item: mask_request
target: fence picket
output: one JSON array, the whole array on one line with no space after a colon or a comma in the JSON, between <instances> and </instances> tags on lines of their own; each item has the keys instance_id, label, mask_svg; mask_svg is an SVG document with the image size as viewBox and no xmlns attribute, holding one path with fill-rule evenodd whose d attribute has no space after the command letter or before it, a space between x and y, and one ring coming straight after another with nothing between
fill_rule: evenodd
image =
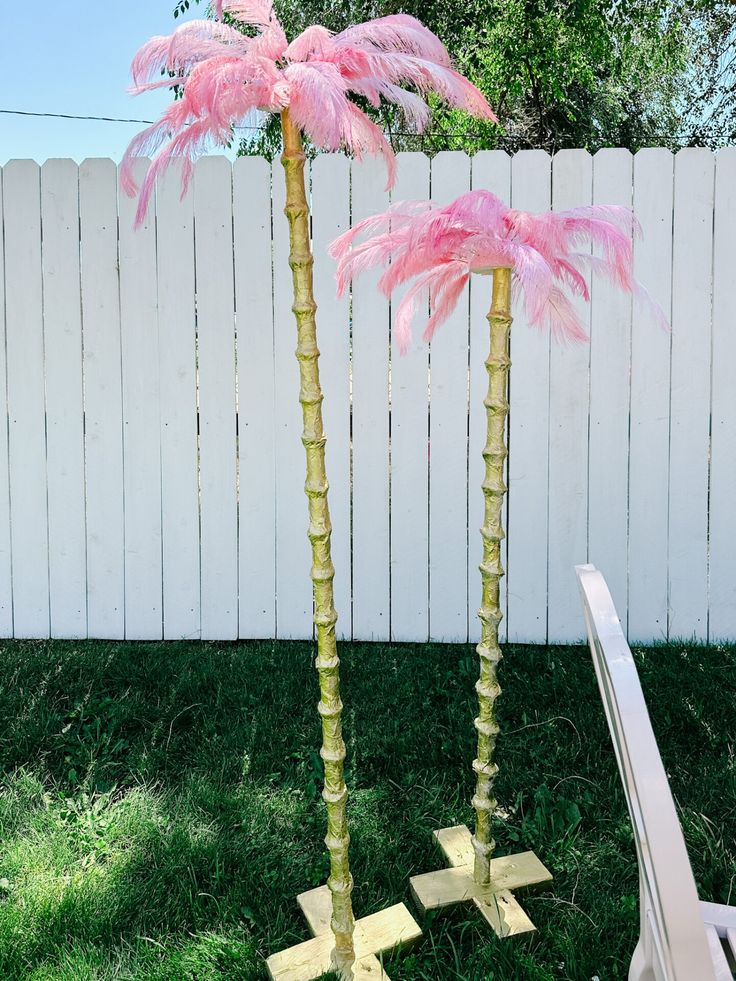
<instances>
[{"instance_id":1,"label":"fence picket","mask_svg":"<svg viewBox=\"0 0 736 981\"><path fill-rule=\"evenodd\" d=\"M48 538L44 385L44 363L40 207L40 169L34 161L16 160L8 163L4 169L5 282L14 284L6 296L7 395L8 400L13 603L15 635L19 637L44 637L49 633Z\"/></svg>"},{"instance_id":2,"label":"fence picket","mask_svg":"<svg viewBox=\"0 0 736 981\"><path fill-rule=\"evenodd\" d=\"M55 637L81 638L87 636L84 428L83 423L82 332L80 301L79 219L79 174L77 165L72 160L49 160L41 167L41 203L46 394L49 550L50 634Z\"/></svg>"},{"instance_id":3,"label":"fence picket","mask_svg":"<svg viewBox=\"0 0 736 981\"><path fill-rule=\"evenodd\" d=\"M284 639L312 637L312 589L310 579L311 552L308 537L308 506L304 493L305 471L305 453L301 438L303 428L301 407L299 401L299 367L294 354L297 343L295 320L291 308L293 301L292 273L288 264L289 250L289 233L287 220L284 214L285 190L283 169L277 163L273 169L272 195L273 231L273 304L274 326L275 396L276 546L277 637ZM322 343L322 328L317 311L318 344Z\"/></svg>"},{"instance_id":4,"label":"fence picket","mask_svg":"<svg viewBox=\"0 0 736 981\"><path fill-rule=\"evenodd\" d=\"M736 308L736 279L733 272L736 267L736 148L732 147L720 151L716 159L713 295L712 400L712 432L710 490L709 639L713 641L736 637L736 525L734 521L733 490L736 485L736 417L734 393L733 366L736 361L736 333L733 321L733 312Z\"/></svg>"},{"instance_id":5,"label":"fence picket","mask_svg":"<svg viewBox=\"0 0 736 981\"><path fill-rule=\"evenodd\" d=\"M359 278L352 286L353 478L353 637L364 640L387 640L389 636L390 587L389 572L389 409L388 398L389 354L389 304L376 289L377 274L373 273ZM367 157L364 161L352 165L352 224L387 208L388 195L384 188L386 176L383 161L375 157Z\"/></svg>"},{"instance_id":6,"label":"fence picket","mask_svg":"<svg viewBox=\"0 0 736 981\"><path fill-rule=\"evenodd\" d=\"M11 541L8 455L8 442L6 336L5 309L5 278L4 237L0 234L0 405L2 409L0 416L0 637L13 637L12 581L11 558ZM0 216L3 216L3 174L0 168Z\"/></svg>"},{"instance_id":7,"label":"fence picket","mask_svg":"<svg viewBox=\"0 0 736 981\"><path fill-rule=\"evenodd\" d=\"M239 574L239 636L247 638L269 638L276 636L275 495L274 424L274 350L271 255L262 242L271 236L271 169L266 160L245 156L235 161L233 169L234 247L237 339Z\"/></svg>"},{"instance_id":8,"label":"fence picket","mask_svg":"<svg viewBox=\"0 0 736 981\"><path fill-rule=\"evenodd\" d=\"M338 614L337 639L349 639L352 635L351 535L350 520L351 499L350 478L350 325L349 296L337 299L334 278L335 265L327 253L328 244L350 227L350 162L343 155L329 154L314 158L311 168L312 192L312 230L314 259L314 290L318 309L321 382L325 398L323 404L323 419L326 436L326 464L329 483L329 504L332 527L331 551L336 576L333 582L335 606Z\"/></svg>"},{"instance_id":9,"label":"fence picket","mask_svg":"<svg viewBox=\"0 0 736 981\"><path fill-rule=\"evenodd\" d=\"M468 634L468 582L465 573L468 563L467 469L468 465L468 290L461 297L456 308L432 340L430 348L430 464L429 473L430 557L430 636L449 642L466 642ZM438 153L431 162L432 201L444 206L470 189L470 170L468 157L459 151Z\"/></svg>"},{"instance_id":10,"label":"fence picket","mask_svg":"<svg viewBox=\"0 0 736 981\"><path fill-rule=\"evenodd\" d=\"M485 467L482 451L487 439L487 420L483 404L488 388L488 375L485 364L490 348L488 315L491 299L491 282L487 277L471 277L470 290L469 370L468 508L468 640L476 644L480 639L480 623L477 613L481 605L481 578L478 570L482 559L482 541L480 533L484 516L484 496L481 490ZM504 151L481 151L472 157L472 189L484 188L491 191L510 205L511 191L511 159ZM508 534L501 546L502 563L506 573L500 583L500 606L504 617L499 626L499 640L504 643L508 634L507 598L508 562ZM504 529L508 529L508 496L504 518Z\"/></svg>"},{"instance_id":11,"label":"fence picket","mask_svg":"<svg viewBox=\"0 0 736 981\"><path fill-rule=\"evenodd\" d=\"M508 554L507 589L508 623L507 640L517 643L545 643L547 638L548 585L547 550L549 523L547 498L549 460L550 336L545 332L528 326L522 304L517 302L514 307L514 321L511 331L511 361L508 480L509 490L507 543ZM551 158L540 149L519 152L511 163L511 202L513 207L537 213L548 211L551 205Z\"/></svg>"},{"instance_id":12,"label":"fence picket","mask_svg":"<svg viewBox=\"0 0 736 981\"><path fill-rule=\"evenodd\" d=\"M160 413L162 520L163 633L166 639L199 638L201 630L197 385L195 303L193 194L189 192L181 201L181 164L176 164L158 180L156 189Z\"/></svg>"},{"instance_id":13,"label":"fence picket","mask_svg":"<svg viewBox=\"0 0 736 981\"><path fill-rule=\"evenodd\" d=\"M603 277L594 275L591 286L590 396L589 449L588 532L590 561L605 566L606 580L618 608L622 609L622 624L626 630L627 566L628 554L628 487L631 319L633 299ZM628 150L604 148L593 157L593 203L631 206L633 189L633 159Z\"/></svg>"},{"instance_id":14,"label":"fence picket","mask_svg":"<svg viewBox=\"0 0 736 981\"><path fill-rule=\"evenodd\" d=\"M628 629L630 640L665 639L667 635L667 587L669 442L670 334L655 328L642 304L634 304L632 326L629 483ZM634 209L642 228L642 237L634 242L634 273L669 317L671 311L672 259L673 158L669 150L645 149L636 154L634 161Z\"/></svg>"},{"instance_id":15,"label":"fence picket","mask_svg":"<svg viewBox=\"0 0 736 981\"><path fill-rule=\"evenodd\" d=\"M428 347L421 339L427 307L417 310L412 347L406 355L401 355L393 337L391 341L391 501L391 638L397 641L420 641L429 639L428 484L429 454L428 429ZM399 154L397 181L392 193L392 201L429 199L429 159L422 153ZM395 313L407 288L401 288L393 294L391 304L392 332Z\"/></svg>"},{"instance_id":16,"label":"fence picket","mask_svg":"<svg viewBox=\"0 0 736 981\"><path fill-rule=\"evenodd\" d=\"M116 167L111 160L92 159L82 162L79 172L81 284L85 410L86 507L87 519L87 583L88 633L90 637L120 639L124 638L124 482L123 465L120 309L119 305L117 175Z\"/></svg>"},{"instance_id":17,"label":"fence picket","mask_svg":"<svg viewBox=\"0 0 736 981\"><path fill-rule=\"evenodd\" d=\"M236 639L238 634L238 564L237 529L235 356L232 215L232 174L230 162L224 158L201 158L195 166L192 191L194 195L199 402L201 569L201 634L203 639Z\"/></svg>"},{"instance_id":18,"label":"fence picket","mask_svg":"<svg viewBox=\"0 0 736 981\"><path fill-rule=\"evenodd\" d=\"M548 565L548 636L559 642L579 641L584 631L580 615L578 590L572 572L574 564L587 561L588 504L588 442L590 347L587 343L566 344L552 338L550 353L549 458L548 508L549 512ZM553 178L552 205L558 211L590 204L592 196L592 158L585 150L563 150L554 157L552 167ZM578 297L573 302L587 331L590 325L590 306Z\"/></svg>"},{"instance_id":19,"label":"fence picket","mask_svg":"<svg viewBox=\"0 0 736 981\"><path fill-rule=\"evenodd\" d=\"M669 548L669 637L707 638L707 540L711 343L711 313L714 171L714 158L709 150L689 148L679 152L675 159L675 197L672 300L672 357L670 399Z\"/></svg>"},{"instance_id":20,"label":"fence picket","mask_svg":"<svg viewBox=\"0 0 736 981\"><path fill-rule=\"evenodd\" d=\"M127 639L160 639L163 635L162 587L162 529L161 462L155 213L152 206L139 228L134 225L136 201L126 196L121 189L119 193L119 243L123 424L125 527L125 635ZM142 182L147 169L147 161L141 160L135 164L136 178Z\"/></svg>"}]
</instances>

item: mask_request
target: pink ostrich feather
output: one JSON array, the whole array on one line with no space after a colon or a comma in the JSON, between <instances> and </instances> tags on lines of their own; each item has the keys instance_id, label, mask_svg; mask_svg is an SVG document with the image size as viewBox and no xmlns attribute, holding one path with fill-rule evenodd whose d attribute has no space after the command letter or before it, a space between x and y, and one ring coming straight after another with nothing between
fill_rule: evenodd
<instances>
[{"instance_id":1,"label":"pink ostrich feather","mask_svg":"<svg viewBox=\"0 0 736 981\"><path fill-rule=\"evenodd\" d=\"M582 341L588 338L570 295L590 299L586 273L591 271L645 300L654 318L666 327L664 315L633 277L633 238L641 232L632 210L616 206L590 206L566 211L536 215L509 208L491 192L479 190L466 193L443 208L421 201L398 202L385 212L365 219L330 244L329 253L338 260L336 276L338 295L344 294L351 280L370 268L384 268L378 286L387 297L400 285L412 281L397 309L394 331L399 348L404 353L410 344L412 320L418 300L428 293L433 307L423 335L429 341L456 306L470 273L489 273L494 268L512 268L515 291L523 296L526 317L532 325L549 329L555 338ZM580 249L592 246L600 250L598 256Z\"/></svg>"},{"instance_id":2,"label":"pink ostrich feather","mask_svg":"<svg viewBox=\"0 0 736 981\"><path fill-rule=\"evenodd\" d=\"M287 107L296 125L319 149L346 149L359 159L364 153L381 154L386 164L389 189L395 181L395 156L381 129L350 98L363 95L375 108L385 101L402 109L408 126L421 133L431 117L426 97L433 92L447 103L484 119L497 119L481 92L453 68L443 43L416 19L403 13L379 18L335 34L316 24L289 43L269 0L216 0L215 13L252 29L249 35L222 21L195 20L182 25L169 37L154 37L137 53L132 65L133 93L175 85L181 97L157 121L131 141L121 164L122 187L131 195L137 193L132 164L141 155L155 153L153 164L141 188L137 221L143 220L157 176L176 157L184 159L184 194L195 158L210 146L229 142L233 128L255 111L278 114Z\"/></svg>"}]
</instances>

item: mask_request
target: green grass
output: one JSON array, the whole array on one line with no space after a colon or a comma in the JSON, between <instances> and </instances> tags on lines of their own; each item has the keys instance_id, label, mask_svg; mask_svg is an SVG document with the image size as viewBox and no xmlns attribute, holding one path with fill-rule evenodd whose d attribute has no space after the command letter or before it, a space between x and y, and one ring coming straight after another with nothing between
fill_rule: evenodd
<instances>
[{"instance_id":1,"label":"green grass","mask_svg":"<svg viewBox=\"0 0 736 981\"><path fill-rule=\"evenodd\" d=\"M0 978L36 981L263 979L263 957L307 937L294 895L325 880L315 680L310 645L297 643L201 644L5 642L0 651ZM515 981L625 979L637 931L637 879L632 838L590 663L585 648L508 648L502 669L504 738L499 745L499 851L533 848L556 876L552 889L522 899L539 932L499 943L469 908L458 908L433 918L417 948L387 965L394 981ZM356 908L360 916L408 897L408 876L442 864L431 845L431 830L470 819L474 654L467 646L342 645ZM732 900L736 866L736 785L734 767L736 649L678 646L637 651L637 659L703 899Z\"/></svg>"}]
</instances>

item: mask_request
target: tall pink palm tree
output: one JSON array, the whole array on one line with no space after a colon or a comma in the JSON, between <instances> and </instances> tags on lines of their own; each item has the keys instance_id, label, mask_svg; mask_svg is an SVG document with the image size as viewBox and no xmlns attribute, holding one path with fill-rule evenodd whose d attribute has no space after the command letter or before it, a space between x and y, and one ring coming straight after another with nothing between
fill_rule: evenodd
<instances>
[{"instance_id":1,"label":"tall pink palm tree","mask_svg":"<svg viewBox=\"0 0 736 981\"><path fill-rule=\"evenodd\" d=\"M343 294L352 278L372 267L385 267L378 286L388 296L399 285L412 281L397 308L395 330L399 347L405 352L410 342L410 327L418 299L429 294L432 310L423 335L427 341L453 310L472 273L493 274L492 299L488 318L490 326L489 387L484 403L487 413L487 440L483 451L485 475L482 487L485 501L482 562L481 639L477 649L480 660L480 676L476 686L479 702L477 756L473 763L477 788L472 803L477 815L473 843L475 881L482 886L490 885L490 863L495 845L491 832L491 818L497 804L491 793L498 770L493 758L498 731L494 705L500 692L496 670L502 655L497 636L500 619L499 586L503 572L501 551L506 449L505 436L508 408L510 313L512 286L522 295L529 324L549 329L557 337L583 341L587 336L568 294L589 298L586 273L593 271L610 279L623 290L648 297L633 279L633 237L639 227L631 210L615 206L590 206L564 212L535 215L509 208L489 191L474 190L442 208L423 202L399 202L382 214L364 220L331 244L330 253L338 259L337 276L338 293ZM598 246L599 256L580 249L591 244ZM654 315L664 323L662 312L651 304Z\"/></svg>"},{"instance_id":2,"label":"tall pink palm tree","mask_svg":"<svg viewBox=\"0 0 736 981\"><path fill-rule=\"evenodd\" d=\"M421 132L431 113L425 97L432 92L451 105L488 119L496 118L482 94L453 68L442 42L413 17L399 14L359 24L335 35L319 25L311 27L289 43L269 0L216 0L215 15L228 14L230 22L198 20L181 25L170 37L153 37L136 56L132 66L134 92L177 85L179 96L155 123L132 140L122 164L122 187L132 195L138 190L131 174L137 156L156 154L140 190L138 221L143 220L157 177L174 158L183 158L183 192L191 177L194 159L210 145L228 143L235 126L256 111L280 115L286 188L286 214L290 231L290 252L298 342L296 354L300 370L300 400L303 412L312 568L323 744L327 831L336 969L348 978L354 959L352 906L343 764L346 750L342 736L339 667L336 643L329 514L315 316L308 206L305 189L303 134L319 149L347 149L359 159L363 153L382 153L388 170L388 186L394 183L395 158L380 128L350 98L357 95L376 108L384 100L401 108L408 125Z\"/></svg>"},{"instance_id":3,"label":"tall pink palm tree","mask_svg":"<svg viewBox=\"0 0 736 981\"><path fill-rule=\"evenodd\" d=\"M123 160L123 186L131 195L137 192L131 169L133 158L157 153L141 189L137 220L143 218L157 176L173 158L184 158L184 191L190 179L194 159L209 146L229 143L235 126L256 112L281 114L285 151L300 149L302 133L318 148L329 150L344 148L360 159L363 153L382 153L388 169L388 187L394 185L395 159L381 129L349 96L361 96L377 109L383 100L402 109L408 125L420 133L426 126L432 113L424 97L433 92L450 105L479 117L496 120L492 110L479 90L453 68L442 41L412 16L397 14L355 25L336 35L315 24L289 43L272 7L272 0L218 0L216 14L228 13L233 21L256 31L253 37L222 21L195 20L182 25L170 36L152 38L137 54L132 64L133 92L137 94L156 88L177 86L181 97L171 104L157 121L132 140Z\"/></svg>"}]
</instances>

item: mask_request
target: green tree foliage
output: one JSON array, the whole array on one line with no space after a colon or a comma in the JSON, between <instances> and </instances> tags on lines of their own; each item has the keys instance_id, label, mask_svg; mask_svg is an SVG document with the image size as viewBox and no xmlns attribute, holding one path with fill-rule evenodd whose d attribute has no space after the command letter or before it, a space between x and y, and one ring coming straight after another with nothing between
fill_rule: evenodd
<instances>
[{"instance_id":1,"label":"green tree foliage","mask_svg":"<svg viewBox=\"0 0 736 981\"><path fill-rule=\"evenodd\" d=\"M732 0L688 0L683 6L683 16L690 20L690 62L680 94L681 130L684 143L718 146L736 142L736 2Z\"/></svg>"},{"instance_id":2,"label":"green tree foliage","mask_svg":"<svg viewBox=\"0 0 736 981\"><path fill-rule=\"evenodd\" d=\"M380 110L379 115L396 149L458 149L503 148L510 151L534 147L554 151L567 147L624 146L634 150L646 145L677 146L692 144L720 145L736 136L735 37L736 2L732 0L406 0L275 0L276 8L290 38L314 22L337 31L351 23L402 11L416 16L445 42L459 68L485 93L501 120L501 125L481 124L460 112L437 107L430 130L421 136L409 134L396 110ZM276 125L260 130L255 119L252 128L239 131L243 152L276 153L281 141ZM183 13L190 0L182 0L175 14Z\"/></svg>"}]
</instances>

